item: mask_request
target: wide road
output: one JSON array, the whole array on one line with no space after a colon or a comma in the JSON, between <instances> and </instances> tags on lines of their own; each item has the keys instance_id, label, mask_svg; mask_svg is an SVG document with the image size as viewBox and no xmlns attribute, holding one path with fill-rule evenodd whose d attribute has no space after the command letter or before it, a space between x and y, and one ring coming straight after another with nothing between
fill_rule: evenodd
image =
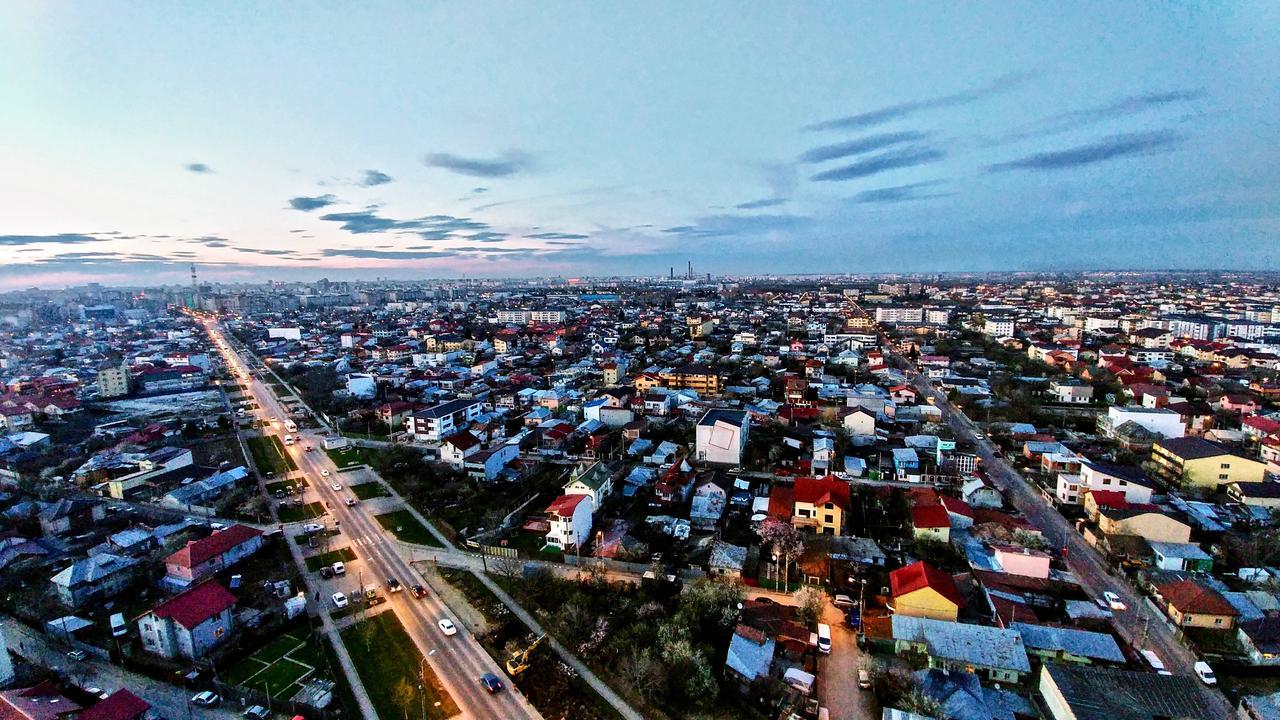
<instances>
[{"instance_id":1,"label":"wide road","mask_svg":"<svg viewBox=\"0 0 1280 720\"><path fill-rule=\"evenodd\" d=\"M961 410L955 407L939 389L907 359L900 354L892 340L881 333L882 347L894 360L923 398L931 398L956 436L973 444L991 480L1004 492L1006 499L1034 525L1040 529L1053 547L1066 549L1067 562L1082 586L1096 598L1108 590L1120 597L1128 609L1114 614L1114 623L1122 637L1132 645L1141 649L1153 649L1172 673L1195 677L1193 667L1198 658L1178 640L1167 623L1127 581L1114 575L1100 555L1048 501L1003 459L995 455L996 447ZM1233 713L1221 692L1207 688L1202 688L1212 707L1221 710L1217 717L1228 718Z\"/></svg>"},{"instance_id":2,"label":"wide road","mask_svg":"<svg viewBox=\"0 0 1280 720\"><path fill-rule=\"evenodd\" d=\"M439 619L450 616L443 603L433 595L416 600L406 589L423 581L395 547L393 535L382 528L362 503L347 507L346 498L352 497L343 485L343 475L322 448L323 437L302 429L301 440L288 449L310 486L302 495L305 502L325 502L329 515L313 520L342 530L329 544L334 549L349 545L359 559L348 564L347 578L322 582L333 586L331 591L352 590L360 583L377 587L380 595L388 597L394 611L436 675L462 711L463 716L479 720L541 718L474 637L459 625L458 635L444 636L436 625ZM251 375L242 356L233 350L235 340L226 338L218 325L203 319L204 326L218 348L225 340L229 348L222 353L227 367L246 376L244 382L257 405L260 419L278 418L278 424L271 429L283 434L288 412L268 385ZM503 679L504 690L491 696L478 682L483 673L492 673ZM396 577L406 590L392 595L387 591L386 580ZM311 453L303 449L308 444L315 448ZM341 489L334 490L330 483L337 483Z\"/></svg>"}]
</instances>

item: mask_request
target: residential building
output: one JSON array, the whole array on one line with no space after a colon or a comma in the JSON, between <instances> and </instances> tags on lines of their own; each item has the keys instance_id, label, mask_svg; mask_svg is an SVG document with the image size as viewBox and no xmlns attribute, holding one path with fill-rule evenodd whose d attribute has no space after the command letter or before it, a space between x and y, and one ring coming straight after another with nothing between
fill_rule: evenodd
<instances>
[{"instance_id":1,"label":"residential building","mask_svg":"<svg viewBox=\"0 0 1280 720\"><path fill-rule=\"evenodd\" d=\"M1082 458L1078 458L1080 466L1078 473L1058 473L1054 499L1060 504L1082 504L1085 493L1091 491L1117 491L1123 493L1127 502L1140 504L1149 502L1154 490L1154 484L1140 468L1116 465Z\"/></svg>"},{"instance_id":2,"label":"residential building","mask_svg":"<svg viewBox=\"0 0 1280 720\"><path fill-rule=\"evenodd\" d=\"M545 538L547 544L565 550L580 548L590 537L592 522L591 497L585 494L568 494L557 497L546 509L550 527Z\"/></svg>"},{"instance_id":3,"label":"residential building","mask_svg":"<svg viewBox=\"0 0 1280 720\"><path fill-rule=\"evenodd\" d=\"M894 614L942 620L955 621L964 602L951 575L922 561L918 561L910 565L893 571L889 575L893 606Z\"/></svg>"},{"instance_id":4,"label":"residential building","mask_svg":"<svg viewBox=\"0 0 1280 720\"><path fill-rule=\"evenodd\" d=\"M245 558L257 552L263 546L263 531L248 526L236 524L200 540L191 541L165 559L166 584L174 588L185 588L236 564Z\"/></svg>"},{"instance_id":5,"label":"residential building","mask_svg":"<svg viewBox=\"0 0 1280 720\"><path fill-rule=\"evenodd\" d=\"M1221 486L1233 483L1256 483L1265 480L1266 465L1260 461L1244 457L1221 445L1198 437L1183 437L1157 442L1153 447L1151 458L1161 476L1170 482L1187 487L1216 489Z\"/></svg>"},{"instance_id":6,"label":"residential building","mask_svg":"<svg viewBox=\"0 0 1280 720\"><path fill-rule=\"evenodd\" d=\"M747 413L742 411L719 409L710 409L699 420L696 427L696 459L704 463L735 466L741 465L744 450L747 444L750 424Z\"/></svg>"},{"instance_id":7,"label":"residential building","mask_svg":"<svg viewBox=\"0 0 1280 720\"><path fill-rule=\"evenodd\" d=\"M1055 627L1014 621L1009 627L1021 635L1027 653L1044 661L1071 663L1083 665L1100 664L1123 666L1128 661L1112 634L1062 627Z\"/></svg>"},{"instance_id":8,"label":"residential building","mask_svg":"<svg viewBox=\"0 0 1280 720\"><path fill-rule=\"evenodd\" d=\"M1166 514L1156 507L1148 505L1137 505L1124 508L1101 507L1097 520L1099 530L1106 536L1136 536L1149 540L1183 543L1190 539L1190 526Z\"/></svg>"},{"instance_id":9,"label":"residential building","mask_svg":"<svg viewBox=\"0 0 1280 720\"><path fill-rule=\"evenodd\" d=\"M1041 665L1037 687L1049 720L1158 720L1180 718L1214 718L1215 713L1195 679L1188 676L1172 675L1055 663Z\"/></svg>"},{"instance_id":10,"label":"residential building","mask_svg":"<svg viewBox=\"0 0 1280 720\"><path fill-rule=\"evenodd\" d=\"M60 601L69 608L80 608L92 602L99 602L111 599L130 586L138 579L141 568L140 561L134 558L114 555L110 553L100 553L77 561L52 577L51 581Z\"/></svg>"},{"instance_id":11,"label":"residential building","mask_svg":"<svg viewBox=\"0 0 1280 720\"><path fill-rule=\"evenodd\" d=\"M1194 579L1187 578L1151 583L1156 594L1155 601L1174 623L1181 627L1210 628L1222 630L1232 629L1240 613L1230 602L1217 591Z\"/></svg>"},{"instance_id":12,"label":"residential building","mask_svg":"<svg viewBox=\"0 0 1280 720\"><path fill-rule=\"evenodd\" d=\"M1176 412L1167 408L1150 408L1138 406L1110 406L1106 415L1098 415L1098 432L1109 438L1115 438L1127 424L1132 423L1147 432L1162 438L1179 438L1185 435L1185 426L1181 416Z\"/></svg>"},{"instance_id":13,"label":"residential building","mask_svg":"<svg viewBox=\"0 0 1280 720\"><path fill-rule=\"evenodd\" d=\"M910 653L926 656L929 668L970 671L991 682L1018 684L1031 670L1021 635L1015 630L945 621L896 614L891 617L892 636L897 654Z\"/></svg>"},{"instance_id":14,"label":"residential building","mask_svg":"<svg viewBox=\"0 0 1280 720\"><path fill-rule=\"evenodd\" d=\"M797 478L792 488L776 484L772 489L769 500L769 514L789 522L797 528L812 531L818 534L839 534L843 531L845 513L849 510L851 497L849 483L831 476L821 478Z\"/></svg>"},{"instance_id":15,"label":"residential building","mask_svg":"<svg viewBox=\"0 0 1280 720\"><path fill-rule=\"evenodd\" d=\"M161 603L140 618L137 623L144 649L168 659L182 658L192 660L202 659L213 649L230 639L233 629L232 611L237 602L235 596L214 580L190 589Z\"/></svg>"},{"instance_id":16,"label":"residential building","mask_svg":"<svg viewBox=\"0 0 1280 720\"><path fill-rule=\"evenodd\" d=\"M457 432L465 429L483 413L483 405L479 400L468 398L461 398L432 406L414 413L405 420L406 431L415 442L436 443Z\"/></svg>"},{"instance_id":17,"label":"residential building","mask_svg":"<svg viewBox=\"0 0 1280 720\"><path fill-rule=\"evenodd\" d=\"M939 503L929 503L915 505L911 511L911 522L913 530L913 536L917 539L926 539L941 542L950 542L951 518L945 507Z\"/></svg>"},{"instance_id":18,"label":"residential building","mask_svg":"<svg viewBox=\"0 0 1280 720\"><path fill-rule=\"evenodd\" d=\"M126 364L122 363L109 363L103 365L98 372L96 382L99 399L109 399L127 396L130 390L130 378Z\"/></svg>"},{"instance_id":19,"label":"residential building","mask_svg":"<svg viewBox=\"0 0 1280 720\"><path fill-rule=\"evenodd\" d=\"M614 492L614 482L624 468L619 464L603 461L596 461L572 477L562 488L565 495L586 495L590 500L590 510L593 515L597 512L603 503Z\"/></svg>"}]
</instances>

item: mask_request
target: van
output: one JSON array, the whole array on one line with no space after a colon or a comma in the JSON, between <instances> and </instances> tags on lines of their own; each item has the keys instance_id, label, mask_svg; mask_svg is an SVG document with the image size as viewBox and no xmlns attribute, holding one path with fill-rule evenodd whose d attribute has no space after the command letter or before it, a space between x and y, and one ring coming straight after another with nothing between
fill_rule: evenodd
<instances>
[{"instance_id":1,"label":"van","mask_svg":"<svg viewBox=\"0 0 1280 720\"><path fill-rule=\"evenodd\" d=\"M112 637L121 637L128 633L128 627L126 622L122 613L115 613L110 616L109 620Z\"/></svg>"},{"instance_id":2,"label":"van","mask_svg":"<svg viewBox=\"0 0 1280 720\"><path fill-rule=\"evenodd\" d=\"M1140 653L1150 667L1159 674L1164 675L1172 675L1165 667L1162 661L1154 651L1150 650L1141 650Z\"/></svg>"},{"instance_id":3,"label":"van","mask_svg":"<svg viewBox=\"0 0 1280 720\"><path fill-rule=\"evenodd\" d=\"M817 644L819 651L825 654L830 654L832 650L831 630L829 625L824 623L819 623L817 627Z\"/></svg>"}]
</instances>

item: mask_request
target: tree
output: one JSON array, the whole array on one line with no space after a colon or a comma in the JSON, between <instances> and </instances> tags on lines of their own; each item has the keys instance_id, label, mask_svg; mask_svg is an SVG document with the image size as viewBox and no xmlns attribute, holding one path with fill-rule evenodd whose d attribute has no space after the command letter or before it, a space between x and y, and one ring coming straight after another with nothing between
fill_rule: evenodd
<instances>
[{"instance_id":1,"label":"tree","mask_svg":"<svg viewBox=\"0 0 1280 720\"><path fill-rule=\"evenodd\" d=\"M821 617L824 605L824 597L822 592L812 587L805 587L797 593L798 608L797 612L802 624L811 628Z\"/></svg>"},{"instance_id":2,"label":"tree","mask_svg":"<svg viewBox=\"0 0 1280 720\"><path fill-rule=\"evenodd\" d=\"M800 531L786 521L771 517L766 519L761 525L759 532L763 544L769 547L772 554L784 563L785 570L783 577L789 577L790 564L799 559L804 549L804 540Z\"/></svg>"},{"instance_id":3,"label":"tree","mask_svg":"<svg viewBox=\"0 0 1280 720\"><path fill-rule=\"evenodd\" d=\"M395 704L402 712L405 720L408 720L416 702L418 693L417 688L405 678L400 678L392 688L392 699Z\"/></svg>"}]
</instances>

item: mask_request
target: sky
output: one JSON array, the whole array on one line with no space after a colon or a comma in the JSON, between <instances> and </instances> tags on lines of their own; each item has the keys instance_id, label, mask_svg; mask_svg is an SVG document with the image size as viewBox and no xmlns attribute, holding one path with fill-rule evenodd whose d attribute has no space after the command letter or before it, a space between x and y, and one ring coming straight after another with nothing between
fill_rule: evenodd
<instances>
[{"instance_id":1,"label":"sky","mask_svg":"<svg viewBox=\"0 0 1280 720\"><path fill-rule=\"evenodd\" d=\"M442 3L36 2L0 0L0 290L97 282L134 285L188 281L190 262L206 280L665 275L671 267L721 274L1128 269L1280 269L1280 3L1044 3L486 2Z\"/></svg>"}]
</instances>

